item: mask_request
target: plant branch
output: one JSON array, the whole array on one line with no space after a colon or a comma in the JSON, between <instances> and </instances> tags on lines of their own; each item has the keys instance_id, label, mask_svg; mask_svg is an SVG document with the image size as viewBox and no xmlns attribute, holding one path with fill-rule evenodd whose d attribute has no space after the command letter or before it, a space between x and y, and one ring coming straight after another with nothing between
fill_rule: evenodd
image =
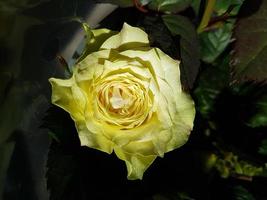
<instances>
[{"instance_id":1,"label":"plant branch","mask_svg":"<svg viewBox=\"0 0 267 200\"><path fill-rule=\"evenodd\" d=\"M208 25L212 15L216 1L217 0L208 0L205 11L199 26L197 30L198 33L200 33L204 31L207 25Z\"/></svg>"}]
</instances>

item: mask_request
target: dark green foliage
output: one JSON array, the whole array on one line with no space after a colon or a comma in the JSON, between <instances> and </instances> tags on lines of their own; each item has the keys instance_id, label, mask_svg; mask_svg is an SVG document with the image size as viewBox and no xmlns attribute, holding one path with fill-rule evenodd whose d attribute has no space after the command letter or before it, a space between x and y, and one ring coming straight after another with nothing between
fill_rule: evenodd
<instances>
[{"instance_id":1,"label":"dark green foliage","mask_svg":"<svg viewBox=\"0 0 267 200\"><path fill-rule=\"evenodd\" d=\"M240 13L246 12L247 8L246 4L251 4L260 5L259 10L249 16L244 18L240 18L237 23L234 33L234 37L236 41L234 45L233 54L231 59L232 65L232 78L234 82L246 81L248 80L252 81L265 82L267 78L267 70L266 66L267 60L267 45L266 47L267 39L266 35L267 27L267 1L255 1L247 0L241 9Z\"/></svg>"},{"instance_id":2,"label":"dark green foliage","mask_svg":"<svg viewBox=\"0 0 267 200\"><path fill-rule=\"evenodd\" d=\"M201 49L201 59L206 62L210 63L214 62L217 57L222 53L229 44L231 40L232 29L233 25L232 23L226 23L221 27L217 28L217 29L201 33L199 37L200 37Z\"/></svg>"},{"instance_id":3,"label":"dark green foliage","mask_svg":"<svg viewBox=\"0 0 267 200\"><path fill-rule=\"evenodd\" d=\"M159 17L145 16L143 20L140 22L140 26L144 27L145 31L147 32L149 36L149 40L151 44L151 46L159 48L172 57L175 58L179 57L179 45L176 44L177 40L175 40L170 33L170 30L165 26L164 21L161 17ZM164 37L161 36L164 35Z\"/></svg>"},{"instance_id":4,"label":"dark green foliage","mask_svg":"<svg viewBox=\"0 0 267 200\"><path fill-rule=\"evenodd\" d=\"M184 83L184 87L192 89L199 69L200 63L199 58L200 60L200 55L198 37L195 28L191 22L186 18L184 16L176 15L164 15L163 20L165 24L173 35L175 36L179 36L180 38L180 42L179 47L180 45L181 65L181 78Z\"/></svg>"},{"instance_id":5,"label":"dark green foliage","mask_svg":"<svg viewBox=\"0 0 267 200\"><path fill-rule=\"evenodd\" d=\"M193 0L152 0L148 5L149 8L157 11L166 12L176 13L184 10L188 7L189 7L192 1Z\"/></svg>"},{"instance_id":6,"label":"dark green foliage","mask_svg":"<svg viewBox=\"0 0 267 200\"><path fill-rule=\"evenodd\" d=\"M255 109L255 113L251 118L249 121L249 126L254 127L267 127L267 97L266 90L262 92L265 95L260 95L260 96L256 102L254 104Z\"/></svg>"},{"instance_id":7,"label":"dark green foliage","mask_svg":"<svg viewBox=\"0 0 267 200\"><path fill-rule=\"evenodd\" d=\"M261 145L259 148L258 152L263 155L266 156L267 156L267 139L263 139L265 140L262 140Z\"/></svg>"},{"instance_id":8,"label":"dark green foliage","mask_svg":"<svg viewBox=\"0 0 267 200\"><path fill-rule=\"evenodd\" d=\"M240 186L235 186L233 190L234 190L234 199L237 200L255 200L255 199L248 190L247 191L244 187Z\"/></svg>"},{"instance_id":9,"label":"dark green foliage","mask_svg":"<svg viewBox=\"0 0 267 200\"><path fill-rule=\"evenodd\" d=\"M214 105L218 96L222 90L226 88L229 84L229 58L227 57L222 60L220 60L218 64L214 66L210 65L207 65L200 75L200 77L198 81L198 84L194 92L196 96L197 110L201 113L203 117L208 118L209 118L210 113L214 110Z\"/></svg>"}]
</instances>

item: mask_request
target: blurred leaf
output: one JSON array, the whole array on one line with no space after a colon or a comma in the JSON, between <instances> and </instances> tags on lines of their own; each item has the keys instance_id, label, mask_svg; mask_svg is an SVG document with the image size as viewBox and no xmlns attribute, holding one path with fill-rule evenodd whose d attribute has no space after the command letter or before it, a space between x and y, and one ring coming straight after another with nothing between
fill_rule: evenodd
<instances>
[{"instance_id":1,"label":"blurred leaf","mask_svg":"<svg viewBox=\"0 0 267 200\"><path fill-rule=\"evenodd\" d=\"M166 26L165 26L164 22L161 17L150 16L146 16L142 22L138 25L145 28L145 30L149 37L149 39L151 46L155 46L159 48L165 52L165 53L174 58L177 58L179 50L179 48L177 44L175 44L174 40L170 32ZM165 35L164 36L164 37L161 36Z\"/></svg>"},{"instance_id":2,"label":"blurred leaf","mask_svg":"<svg viewBox=\"0 0 267 200\"><path fill-rule=\"evenodd\" d=\"M8 168L13 151L15 146L15 142L12 141L4 144L2 144L0 146L0 199L2 199L2 196L4 187L1 187L4 185Z\"/></svg>"},{"instance_id":3,"label":"blurred leaf","mask_svg":"<svg viewBox=\"0 0 267 200\"><path fill-rule=\"evenodd\" d=\"M148 5L149 8L154 10L169 13L176 13L181 11L185 9L191 5L192 0L153 0Z\"/></svg>"},{"instance_id":4,"label":"blurred leaf","mask_svg":"<svg viewBox=\"0 0 267 200\"><path fill-rule=\"evenodd\" d=\"M68 113L62 109L56 106L53 105L47 110L45 118L44 116L42 127L47 128L50 130L50 135L56 140L66 145L72 145L79 144L79 140L77 137L77 132L73 122Z\"/></svg>"},{"instance_id":5,"label":"blurred leaf","mask_svg":"<svg viewBox=\"0 0 267 200\"><path fill-rule=\"evenodd\" d=\"M0 11L14 12L18 10L21 10L31 8L36 6L44 2L47 2L51 0L1 0L0 3Z\"/></svg>"},{"instance_id":6,"label":"blurred leaf","mask_svg":"<svg viewBox=\"0 0 267 200\"><path fill-rule=\"evenodd\" d=\"M21 87L17 85L8 85L6 86L10 88L6 91L6 96L3 100L0 105L0 114L1 112L0 119L0 145L6 142L11 136L13 132L17 127L19 122L20 122L22 115L23 107L23 102L25 99L24 92L26 92L25 88Z\"/></svg>"},{"instance_id":7,"label":"blurred leaf","mask_svg":"<svg viewBox=\"0 0 267 200\"><path fill-rule=\"evenodd\" d=\"M197 0L192 0L191 5L191 6L196 14L197 16L199 14L199 10L201 1Z\"/></svg>"},{"instance_id":8,"label":"blurred leaf","mask_svg":"<svg viewBox=\"0 0 267 200\"><path fill-rule=\"evenodd\" d=\"M225 49L230 42L231 40L232 30L233 24L231 23L227 23L217 29L209 31L203 32L200 35L201 52L201 56L202 60L208 63L212 63Z\"/></svg>"},{"instance_id":9,"label":"blurred leaf","mask_svg":"<svg viewBox=\"0 0 267 200\"><path fill-rule=\"evenodd\" d=\"M73 195L71 199L71 194L75 193L77 189L77 185L79 188L79 182L77 181L74 180L80 177L75 177L77 169L76 168L76 163L75 158L72 153L66 153L62 147L57 143L56 142L52 142L50 146L47 163L47 170L46 174L47 180L47 188L50 192L50 200L75 199ZM73 187L75 183L76 187Z\"/></svg>"},{"instance_id":10,"label":"blurred leaf","mask_svg":"<svg viewBox=\"0 0 267 200\"><path fill-rule=\"evenodd\" d=\"M260 8L257 12L248 17L239 19L236 25L234 32L234 38L236 39L231 60L232 66L232 78L234 82L246 81L249 80L262 82L267 80L267 70L266 66L267 60L267 39L266 35L267 27L267 1L262 1ZM241 8L240 13L245 12L245 9L241 9L252 0L246 0ZM259 3L258 0L255 4Z\"/></svg>"},{"instance_id":11,"label":"blurred leaf","mask_svg":"<svg viewBox=\"0 0 267 200\"><path fill-rule=\"evenodd\" d=\"M220 15L226 12L231 5L234 5L235 6L234 10L230 13L234 14L238 14L237 13L240 7L245 0L218 0L220 1L216 1L215 7L215 11Z\"/></svg>"},{"instance_id":12,"label":"blurred leaf","mask_svg":"<svg viewBox=\"0 0 267 200\"><path fill-rule=\"evenodd\" d=\"M140 5L144 5L143 6L148 4L154 0L140 0L138 1L142 4Z\"/></svg>"},{"instance_id":13,"label":"blurred leaf","mask_svg":"<svg viewBox=\"0 0 267 200\"><path fill-rule=\"evenodd\" d=\"M200 59L199 43L197 35L196 30L193 24L185 17L177 15L165 15L162 17L165 24L173 35L176 36L180 36L180 43L181 65L181 78L184 83L185 87L188 88L192 89L197 75L199 70L200 62L199 57Z\"/></svg>"},{"instance_id":14,"label":"blurred leaf","mask_svg":"<svg viewBox=\"0 0 267 200\"><path fill-rule=\"evenodd\" d=\"M120 6L121 7L130 7L134 5L133 0L92 0L95 1L97 3L108 3Z\"/></svg>"},{"instance_id":15,"label":"blurred leaf","mask_svg":"<svg viewBox=\"0 0 267 200\"><path fill-rule=\"evenodd\" d=\"M231 152L225 152L223 157L216 160L215 168L217 169L220 174L222 178L227 178L231 176L235 177L239 177L242 176L249 179L249 178L254 176L258 176L262 175L264 169L263 167L255 166L252 164L244 160L240 160L239 157Z\"/></svg>"},{"instance_id":16,"label":"blurred leaf","mask_svg":"<svg viewBox=\"0 0 267 200\"><path fill-rule=\"evenodd\" d=\"M263 95L256 103L255 101L255 106L256 114L249 120L248 125L254 128L257 127L267 126L267 95Z\"/></svg>"},{"instance_id":17,"label":"blurred leaf","mask_svg":"<svg viewBox=\"0 0 267 200\"><path fill-rule=\"evenodd\" d=\"M71 184L76 184L78 188L80 183L73 180L78 179L77 174L77 162L75 157L76 149L79 148L79 141L75 127L74 123L67 112L60 108L55 106L51 106L47 111L47 114L43 120L44 122L42 126L44 128L48 128L50 131L50 136L53 136L54 142L53 140L50 146L47 163L47 170L46 174L47 180L47 187L50 192L50 199L55 200L68 199L67 196L77 192L77 188L72 188Z\"/></svg>"},{"instance_id":18,"label":"blurred leaf","mask_svg":"<svg viewBox=\"0 0 267 200\"><path fill-rule=\"evenodd\" d=\"M189 195L183 192L177 192L179 193L174 193L160 194L156 194L152 196L153 200L195 200L189 196L187 196Z\"/></svg>"},{"instance_id":19,"label":"blurred leaf","mask_svg":"<svg viewBox=\"0 0 267 200\"><path fill-rule=\"evenodd\" d=\"M234 200L255 200L255 198L253 196L248 190L241 186L238 186L234 187Z\"/></svg>"},{"instance_id":20,"label":"blurred leaf","mask_svg":"<svg viewBox=\"0 0 267 200\"><path fill-rule=\"evenodd\" d=\"M219 95L223 89L227 87L229 82L229 59L227 56L221 63L215 66L207 66L207 67L200 75L200 77L198 81L198 85L195 90L194 93L196 97L197 108L200 113L201 113L203 117L208 118L213 110L214 110L214 107L216 99Z\"/></svg>"},{"instance_id":21,"label":"blurred leaf","mask_svg":"<svg viewBox=\"0 0 267 200\"><path fill-rule=\"evenodd\" d=\"M258 151L260 154L267 156L267 139L264 139L262 142L260 147Z\"/></svg>"}]
</instances>

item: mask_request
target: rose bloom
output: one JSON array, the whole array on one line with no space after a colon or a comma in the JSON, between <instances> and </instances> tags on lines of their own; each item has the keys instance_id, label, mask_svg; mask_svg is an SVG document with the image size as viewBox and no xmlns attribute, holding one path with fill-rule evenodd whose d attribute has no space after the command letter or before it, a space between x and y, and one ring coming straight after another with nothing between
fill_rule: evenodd
<instances>
[{"instance_id":1,"label":"rose bloom","mask_svg":"<svg viewBox=\"0 0 267 200\"><path fill-rule=\"evenodd\" d=\"M119 33L104 29L93 30L94 38L89 42L86 56L74 66L72 78L66 80L51 78L49 80L52 86L52 103L62 108L69 113L75 123L81 144L110 154L114 151L118 158L126 162L128 174L128 179L142 179L144 171L150 166L157 156L163 157L164 153L171 151L181 146L186 142L193 127L195 112L194 103L189 95L182 91L180 79L179 61L173 59L157 48L150 47L147 33L138 28L125 23Z\"/></svg>"}]
</instances>

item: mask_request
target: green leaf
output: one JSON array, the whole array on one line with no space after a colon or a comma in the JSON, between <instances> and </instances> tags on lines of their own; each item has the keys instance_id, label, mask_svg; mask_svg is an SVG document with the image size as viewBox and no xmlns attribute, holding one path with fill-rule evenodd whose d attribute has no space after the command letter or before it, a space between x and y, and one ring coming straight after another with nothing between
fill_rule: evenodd
<instances>
[{"instance_id":1,"label":"green leaf","mask_svg":"<svg viewBox=\"0 0 267 200\"><path fill-rule=\"evenodd\" d=\"M187 196L189 195L183 192L173 193L168 192L170 193L158 194L153 195L152 199L155 200L195 200L189 196Z\"/></svg>"},{"instance_id":2,"label":"green leaf","mask_svg":"<svg viewBox=\"0 0 267 200\"><path fill-rule=\"evenodd\" d=\"M201 59L206 62L208 63L212 63L225 49L231 41L232 30L233 24L231 23L226 23L221 27L215 30L207 31L208 32L203 32L200 34L201 54Z\"/></svg>"},{"instance_id":3,"label":"green leaf","mask_svg":"<svg viewBox=\"0 0 267 200\"><path fill-rule=\"evenodd\" d=\"M215 66L207 66L207 67L200 75L200 77L198 81L198 85L194 91L194 94L196 98L197 107L198 111L202 114L203 117L208 118L209 118L210 114L214 109L215 102L217 97L218 97L222 90L228 86L229 80L229 59L227 56L221 63Z\"/></svg>"},{"instance_id":4,"label":"green leaf","mask_svg":"<svg viewBox=\"0 0 267 200\"><path fill-rule=\"evenodd\" d=\"M177 44L175 44L174 39L171 34L167 27L165 25L161 17L153 16L147 16L140 22L141 23L137 26L144 27L145 31L148 35L151 46L154 46L159 48L165 52L165 53L174 58L176 58L178 54L179 50L179 48ZM164 37L161 36L165 35L164 36Z\"/></svg>"},{"instance_id":5,"label":"green leaf","mask_svg":"<svg viewBox=\"0 0 267 200\"><path fill-rule=\"evenodd\" d=\"M25 101L25 93L27 90L19 85L18 84L8 83L10 85L6 85L5 96L0 103L0 114L1 112L0 119L0 146L9 141L14 131L17 127L23 115L24 108L21 106L24 106L23 102ZM2 84L1 80L0 84ZM0 76L1 78L1 73Z\"/></svg>"},{"instance_id":6,"label":"green leaf","mask_svg":"<svg viewBox=\"0 0 267 200\"><path fill-rule=\"evenodd\" d=\"M200 58L199 43L195 27L194 26L189 20L188 18L182 16L176 15L165 15L162 17L165 24L170 31L174 36L180 36L180 44L181 64L182 62L181 69L181 78L184 83L185 83L185 87L188 88L192 89L199 69L200 63Z\"/></svg>"},{"instance_id":7,"label":"green leaf","mask_svg":"<svg viewBox=\"0 0 267 200\"><path fill-rule=\"evenodd\" d=\"M18 10L21 10L31 8L37 6L42 3L48 1L46 0L11 0L13 1L7 0L1 0L0 3L0 12L5 11L10 12L14 12Z\"/></svg>"},{"instance_id":8,"label":"green leaf","mask_svg":"<svg viewBox=\"0 0 267 200\"><path fill-rule=\"evenodd\" d=\"M215 11L220 15L226 12L231 5L235 5L235 7L233 11L230 13L234 14L238 14L237 13L240 7L245 0L222 0L224 1L218 0L220 1L216 1L215 7Z\"/></svg>"},{"instance_id":9,"label":"green leaf","mask_svg":"<svg viewBox=\"0 0 267 200\"><path fill-rule=\"evenodd\" d=\"M249 126L254 128L256 127L260 127L267 126L267 95L263 96L255 103L256 114L249 120L248 124Z\"/></svg>"},{"instance_id":10,"label":"green leaf","mask_svg":"<svg viewBox=\"0 0 267 200\"><path fill-rule=\"evenodd\" d=\"M49 134L52 138L61 143L67 145L74 145L79 144L78 134L77 133L73 120L71 119L69 114L62 109L56 106L53 105L47 110L45 118L44 116L42 127L47 128L50 130Z\"/></svg>"},{"instance_id":11,"label":"green leaf","mask_svg":"<svg viewBox=\"0 0 267 200\"><path fill-rule=\"evenodd\" d=\"M153 0L152 2L148 4L148 7L151 9L158 11L169 13L176 13L181 11L185 9L191 5L192 0Z\"/></svg>"},{"instance_id":12,"label":"green leaf","mask_svg":"<svg viewBox=\"0 0 267 200\"><path fill-rule=\"evenodd\" d=\"M259 10L248 17L239 19L236 25L234 32L234 38L236 39L231 60L232 66L232 76L233 82L240 82L249 80L254 81L263 82L267 80L267 70L266 66L267 62L267 39L266 35L267 29L267 1L263 1L260 5ZM254 1L246 0L240 10L240 14L243 15L248 11L246 4L254 4L258 5L261 1Z\"/></svg>"},{"instance_id":13,"label":"green leaf","mask_svg":"<svg viewBox=\"0 0 267 200\"><path fill-rule=\"evenodd\" d=\"M199 12L201 1L197 0L192 0L191 5L191 6L193 9L196 15L199 15Z\"/></svg>"},{"instance_id":14,"label":"green leaf","mask_svg":"<svg viewBox=\"0 0 267 200\"><path fill-rule=\"evenodd\" d=\"M248 190L241 186L238 186L234 187L234 200L255 200L255 198L253 196Z\"/></svg>"},{"instance_id":15,"label":"green leaf","mask_svg":"<svg viewBox=\"0 0 267 200\"><path fill-rule=\"evenodd\" d=\"M0 184L1 186L5 185L5 183L7 172L9 165L13 152L15 146L15 142L11 141L13 142L10 142L3 144L0 145L0 161L1 159L0 166ZM0 200L2 197L4 187L0 187Z\"/></svg>"},{"instance_id":16,"label":"green leaf","mask_svg":"<svg viewBox=\"0 0 267 200\"><path fill-rule=\"evenodd\" d=\"M93 0L97 3L108 3L120 6L121 7L130 7L134 5L133 0Z\"/></svg>"},{"instance_id":17,"label":"green leaf","mask_svg":"<svg viewBox=\"0 0 267 200\"><path fill-rule=\"evenodd\" d=\"M148 4L154 0L139 0L140 4L143 5L143 6Z\"/></svg>"},{"instance_id":18,"label":"green leaf","mask_svg":"<svg viewBox=\"0 0 267 200\"><path fill-rule=\"evenodd\" d=\"M73 193L74 195L77 190L76 187L80 185L80 182L75 179L79 179L79 177L76 177L78 171L77 166L77 162L74 156L75 154L70 152L66 152L66 151L62 146L57 143L53 141L50 146L47 163L47 170L46 174L47 182L47 187L50 192L50 200L73 199L74 199Z\"/></svg>"},{"instance_id":19,"label":"green leaf","mask_svg":"<svg viewBox=\"0 0 267 200\"><path fill-rule=\"evenodd\" d=\"M261 143L261 145L258 151L260 154L267 156L267 139L264 139Z\"/></svg>"}]
</instances>

